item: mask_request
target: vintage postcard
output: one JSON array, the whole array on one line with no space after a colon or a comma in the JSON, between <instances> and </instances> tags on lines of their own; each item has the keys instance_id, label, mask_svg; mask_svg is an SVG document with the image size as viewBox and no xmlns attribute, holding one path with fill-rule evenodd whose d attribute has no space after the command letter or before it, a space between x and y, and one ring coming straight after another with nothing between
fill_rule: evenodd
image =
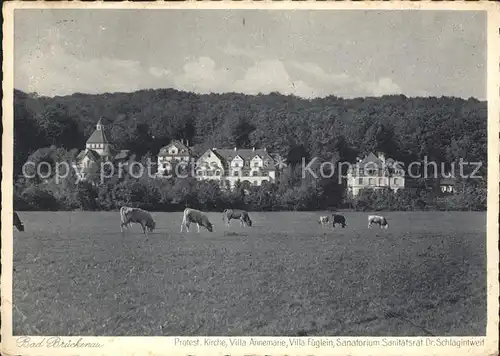
<instances>
[{"instance_id":1,"label":"vintage postcard","mask_svg":"<svg viewBox=\"0 0 500 356\"><path fill-rule=\"evenodd\" d=\"M1 353L7 355L438 355L498 355L498 309L500 6L493 2L220 2L153 3L9 2L3 5L3 91L1 281Z\"/></svg>"}]
</instances>

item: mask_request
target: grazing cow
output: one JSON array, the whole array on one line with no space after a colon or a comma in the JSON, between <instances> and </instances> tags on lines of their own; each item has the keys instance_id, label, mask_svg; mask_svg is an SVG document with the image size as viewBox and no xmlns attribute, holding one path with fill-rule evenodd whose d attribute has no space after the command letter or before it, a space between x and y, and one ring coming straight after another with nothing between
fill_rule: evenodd
<instances>
[{"instance_id":1,"label":"grazing cow","mask_svg":"<svg viewBox=\"0 0 500 356\"><path fill-rule=\"evenodd\" d=\"M202 212L194 209L186 208L183 214L183 219L181 225L181 231L182 233L184 226L189 233L189 227L191 223L196 223L198 228L198 232L200 232L200 226L205 227L208 231L213 232L213 226L206 215Z\"/></svg>"},{"instance_id":2,"label":"grazing cow","mask_svg":"<svg viewBox=\"0 0 500 356\"><path fill-rule=\"evenodd\" d=\"M347 225L345 217L342 215L336 214L332 214L332 223L334 228L335 226L335 224L339 224L343 227L341 228L345 228Z\"/></svg>"},{"instance_id":3,"label":"grazing cow","mask_svg":"<svg viewBox=\"0 0 500 356\"><path fill-rule=\"evenodd\" d=\"M14 212L13 217L13 225L19 230L17 231L23 232L24 230L24 225L21 221L17 213L18 212Z\"/></svg>"},{"instance_id":4,"label":"grazing cow","mask_svg":"<svg viewBox=\"0 0 500 356\"><path fill-rule=\"evenodd\" d=\"M318 223L321 224L322 227L327 227L329 223L329 217L327 216L320 216Z\"/></svg>"},{"instance_id":5,"label":"grazing cow","mask_svg":"<svg viewBox=\"0 0 500 356\"><path fill-rule=\"evenodd\" d=\"M368 216L368 227L369 229L372 225L373 224L377 224L381 227L379 228L383 228L387 229L389 225L385 217L383 216L372 215Z\"/></svg>"},{"instance_id":6,"label":"grazing cow","mask_svg":"<svg viewBox=\"0 0 500 356\"><path fill-rule=\"evenodd\" d=\"M125 226L128 230L132 223L136 223L140 224L143 230L144 235L148 238L148 230L151 232L155 230L156 224L152 216L149 212L139 208L125 207L121 207L120 211L121 225L121 232L124 233L123 229Z\"/></svg>"},{"instance_id":7,"label":"grazing cow","mask_svg":"<svg viewBox=\"0 0 500 356\"><path fill-rule=\"evenodd\" d=\"M228 228L230 225L230 220L233 219L239 219L240 221L240 226L252 226L252 222L249 216L247 211L242 210L230 209L225 209L223 212L223 223L226 219Z\"/></svg>"}]
</instances>

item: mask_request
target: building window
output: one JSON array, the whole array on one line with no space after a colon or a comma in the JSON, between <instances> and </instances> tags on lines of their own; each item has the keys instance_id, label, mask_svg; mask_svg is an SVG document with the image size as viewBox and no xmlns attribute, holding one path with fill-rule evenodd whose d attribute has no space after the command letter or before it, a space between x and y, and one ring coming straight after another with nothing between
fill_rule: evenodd
<instances>
[{"instance_id":1,"label":"building window","mask_svg":"<svg viewBox=\"0 0 500 356\"><path fill-rule=\"evenodd\" d=\"M253 183L256 187L258 184L259 183L255 180L254 179Z\"/></svg>"},{"instance_id":2,"label":"building window","mask_svg":"<svg viewBox=\"0 0 500 356\"><path fill-rule=\"evenodd\" d=\"M369 178L369 185L374 185L374 179L373 178Z\"/></svg>"},{"instance_id":3,"label":"building window","mask_svg":"<svg viewBox=\"0 0 500 356\"><path fill-rule=\"evenodd\" d=\"M383 178L380 178L379 181L379 185L382 186L383 184Z\"/></svg>"},{"instance_id":4,"label":"building window","mask_svg":"<svg viewBox=\"0 0 500 356\"><path fill-rule=\"evenodd\" d=\"M266 160L265 162L264 160L264 166L267 167L269 163L270 162Z\"/></svg>"},{"instance_id":5,"label":"building window","mask_svg":"<svg viewBox=\"0 0 500 356\"><path fill-rule=\"evenodd\" d=\"M361 185L363 184L363 178L359 178L358 180L358 184Z\"/></svg>"},{"instance_id":6,"label":"building window","mask_svg":"<svg viewBox=\"0 0 500 356\"><path fill-rule=\"evenodd\" d=\"M359 173L362 177L364 174L364 169L362 168L359 169Z\"/></svg>"},{"instance_id":7,"label":"building window","mask_svg":"<svg viewBox=\"0 0 500 356\"><path fill-rule=\"evenodd\" d=\"M253 171L252 174L252 176L258 176L258 171Z\"/></svg>"},{"instance_id":8,"label":"building window","mask_svg":"<svg viewBox=\"0 0 500 356\"><path fill-rule=\"evenodd\" d=\"M235 167L239 167L239 165L236 161L233 166Z\"/></svg>"},{"instance_id":9,"label":"building window","mask_svg":"<svg viewBox=\"0 0 500 356\"><path fill-rule=\"evenodd\" d=\"M218 170L215 172L216 176L220 176L220 171Z\"/></svg>"},{"instance_id":10,"label":"building window","mask_svg":"<svg viewBox=\"0 0 500 356\"><path fill-rule=\"evenodd\" d=\"M237 171L233 171L233 176L239 176L239 172Z\"/></svg>"},{"instance_id":11,"label":"building window","mask_svg":"<svg viewBox=\"0 0 500 356\"><path fill-rule=\"evenodd\" d=\"M394 181L394 185L397 185L398 183L398 179L396 178L395 177L393 183Z\"/></svg>"},{"instance_id":12,"label":"building window","mask_svg":"<svg viewBox=\"0 0 500 356\"><path fill-rule=\"evenodd\" d=\"M197 172L198 177L199 176L202 176L202 171L201 170Z\"/></svg>"},{"instance_id":13,"label":"building window","mask_svg":"<svg viewBox=\"0 0 500 356\"><path fill-rule=\"evenodd\" d=\"M258 167L258 162L254 162L254 167Z\"/></svg>"}]
</instances>

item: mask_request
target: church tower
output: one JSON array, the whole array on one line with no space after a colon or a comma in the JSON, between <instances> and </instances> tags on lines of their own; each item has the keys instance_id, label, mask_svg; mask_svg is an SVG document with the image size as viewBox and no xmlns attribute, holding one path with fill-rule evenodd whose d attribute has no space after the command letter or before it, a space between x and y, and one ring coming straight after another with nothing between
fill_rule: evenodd
<instances>
[{"instance_id":1,"label":"church tower","mask_svg":"<svg viewBox=\"0 0 500 356\"><path fill-rule=\"evenodd\" d=\"M107 139L104 130L102 123L102 118L100 118L96 125L96 129L87 141L86 146L87 150L93 150L101 156L105 156L109 153L111 149L111 145Z\"/></svg>"}]
</instances>

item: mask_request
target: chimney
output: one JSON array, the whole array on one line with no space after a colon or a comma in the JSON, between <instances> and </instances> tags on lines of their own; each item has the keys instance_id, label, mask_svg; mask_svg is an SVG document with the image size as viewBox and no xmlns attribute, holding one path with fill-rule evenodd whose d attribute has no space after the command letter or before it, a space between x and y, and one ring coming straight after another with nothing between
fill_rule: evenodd
<instances>
[{"instance_id":1,"label":"chimney","mask_svg":"<svg viewBox=\"0 0 500 356\"><path fill-rule=\"evenodd\" d=\"M380 152L378 154L378 158L383 162L385 162L385 157L384 153Z\"/></svg>"},{"instance_id":2,"label":"chimney","mask_svg":"<svg viewBox=\"0 0 500 356\"><path fill-rule=\"evenodd\" d=\"M253 147L252 151L255 151L255 147Z\"/></svg>"},{"instance_id":3,"label":"chimney","mask_svg":"<svg viewBox=\"0 0 500 356\"><path fill-rule=\"evenodd\" d=\"M217 151L217 148L214 147L213 149L212 147L212 151Z\"/></svg>"},{"instance_id":4,"label":"chimney","mask_svg":"<svg viewBox=\"0 0 500 356\"><path fill-rule=\"evenodd\" d=\"M237 149L238 148L234 147L234 151L237 151Z\"/></svg>"},{"instance_id":5,"label":"chimney","mask_svg":"<svg viewBox=\"0 0 500 356\"><path fill-rule=\"evenodd\" d=\"M189 147L189 140L186 139L186 145L185 143L186 147Z\"/></svg>"},{"instance_id":6,"label":"chimney","mask_svg":"<svg viewBox=\"0 0 500 356\"><path fill-rule=\"evenodd\" d=\"M184 144L184 139L181 139L181 144Z\"/></svg>"},{"instance_id":7,"label":"chimney","mask_svg":"<svg viewBox=\"0 0 500 356\"><path fill-rule=\"evenodd\" d=\"M263 150L266 151L267 151L267 148L265 146Z\"/></svg>"}]
</instances>

